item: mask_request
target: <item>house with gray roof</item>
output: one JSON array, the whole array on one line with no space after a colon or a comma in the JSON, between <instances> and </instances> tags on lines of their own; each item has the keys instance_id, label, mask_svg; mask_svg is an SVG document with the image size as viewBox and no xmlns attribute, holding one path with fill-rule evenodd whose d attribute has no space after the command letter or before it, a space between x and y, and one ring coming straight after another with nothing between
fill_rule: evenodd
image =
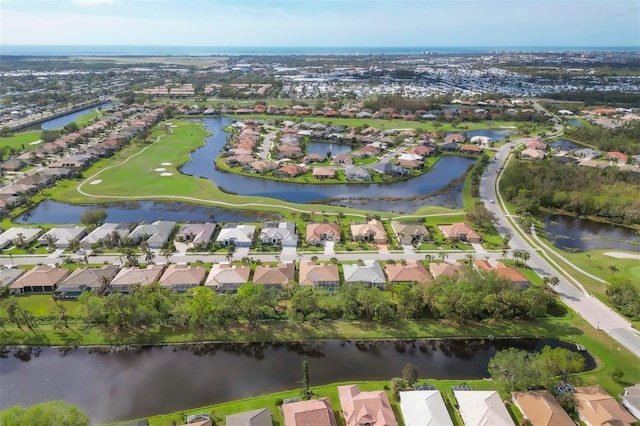
<instances>
[{"instance_id":1,"label":"house with gray roof","mask_svg":"<svg viewBox=\"0 0 640 426\"><path fill-rule=\"evenodd\" d=\"M577 157L584 158L598 158L602 156L602 152L601 151L589 148L584 148L582 149L576 150L572 152L573 155Z\"/></svg>"},{"instance_id":2,"label":"house with gray roof","mask_svg":"<svg viewBox=\"0 0 640 426\"><path fill-rule=\"evenodd\" d=\"M131 289L134 285L150 285L158 281L165 267L161 265L149 265L144 269L137 267L126 267L121 269L111 282L109 286L110 291L115 292L130 293Z\"/></svg>"},{"instance_id":3,"label":"house with gray roof","mask_svg":"<svg viewBox=\"0 0 640 426\"><path fill-rule=\"evenodd\" d=\"M259 409L230 415L226 417L226 426L273 426L270 410L266 408Z\"/></svg>"},{"instance_id":4,"label":"house with gray roof","mask_svg":"<svg viewBox=\"0 0 640 426\"><path fill-rule=\"evenodd\" d=\"M410 171L398 165L387 162L382 162L375 165L372 169L377 172L386 175L395 177L404 176L410 173Z\"/></svg>"},{"instance_id":5,"label":"house with gray roof","mask_svg":"<svg viewBox=\"0 0 640 426\"><path fill-rule=\"evenodd\" d=\"M256 230L255 226L242 224L243 225L227 224L221 229L216 241L221 243L226 246L230 245L234 245L237 247L250 247Z\"/></svg>"},{"instance_id":6,"label":"house with gray roof","mask_svg":"<svg viewBox=\"0 0 640 426\"><path fill-rule=\"evenodd\" d=\"M129 238L136 242L138 244L145 240L149 248L156 249L160 249L168 240L176 225L176 222L159 220L149 224L142 224L138 226L129 234Z\"/></svg>"},{"instance_id":7,"label":"house with gray roof","mask_svg":"<svg viewBox=\"0 0 640 426\"><path fill-rule=\"evenodd\" d=\"M345 283L356 283L360 282L368 284L370 286L375 286L382 289L385 286L386 280L384 273L381 266L378 262L367 260L363 265L353 264L347 264L343 265L343 274Z\"/></svg>"},{"instance_id":8,"label":"house with gray roof","mask_svg":"<svg viewBox=\"0 0 640 426\"><path fill-rule=\"evenodd\" d=\"M368 181L372 179L368 170L359 166L349 165L345 167L345 175L348 181Z\"/></svg>"},{"instance_id":9,"label":"house with gray roof","mask_svg":"<svg viewBox=\"0 0 640 426\"><path fill-rule=\"evenodd\" d=\"M0 249L4 249L12 245L14 245L22 239L24 244L28 245L36 240L40 236L42 232L42 228L30 228L14 227L9 229L0 235Z\"/></svg>"},{"instance_id":10,"label":"house with gray roof","mask_svg":"<svg viewBox=\"0 0 640 426\"><path fill-rule=\"evenodd\" d=\"M296 247L298 243L298 236L295 232L295 223L291 222L281 222L276 226L265 226L260 233L260 239L262 244L280 245L283 247Z\"/></svg>"},{"instance_id":11,"label":"house with gray roof","mask_svg":"<svg viewBox=\"0 0 640 426\"><path fill-rule=\"evenodd\" d=\"M104 224L95 229L80 241L80 247L84 249L90 249L93 244L104 242L111 240L113 234L116 233L120 239L124 239L130 234L130 230L126 224L114 223L104 223Z\"/></svg>"},{"instance_id":12,"label":"house with gray roof","mask_svg":"<svg viewBox=\"0 0 640 426\"><path fill-rule=\"evenodd\" d=\"M49 246L50 244L60 249L67 249L72 240L81 240L87 233L87 228L82 226L75 227L67 227L53 228L37 239L40 246Z\"/></svg>"},{"instance_id":13,"label":"house with gray roof","mask_svg":"<svg viewBox=\"0 0 640 426\"><path fill-rule=\"evenodd\" d=\"M116 265L105 265L100 268L80 268L75 270L67 277L62 281L55 291L56 297L65 298L77 298L85 291L93 291L101 295L118 272L120 267Z\"/></svg>"},{"instance_id":14,"label":"house with gray roof","mask_svg":"<svg viewBox=\"0 0 640 426\"><path fill-rule=\"evenodd\" d=\"M27 271L17 268L2 267L0 270L0 289L10 286L14 282Z\"/></svg>"},{"instance_id":15,"label":"house with gray roof","mask_svg":"<svg viewBox=\"0 0 640 426\"><path fill-rule=\"evenodd\" d=\"M216 223L194 223L183 225L175 236L176 242L186 243L189 249L198 248L206 248L210 242L216 227Z\"/></svg>"},{"instance_id":16,"label":"house with gray roof","mask_svg":"<svg viewBox=\"0 0 640 426\"><path fill-rule=\"evenodd\" d=\"M431 237L429 232L423 223L416 222L406 222L392 221L391 226L398 240L401 244L407 244L417 245L424 241L428 241Z\"/></svg>"}]
</instances>

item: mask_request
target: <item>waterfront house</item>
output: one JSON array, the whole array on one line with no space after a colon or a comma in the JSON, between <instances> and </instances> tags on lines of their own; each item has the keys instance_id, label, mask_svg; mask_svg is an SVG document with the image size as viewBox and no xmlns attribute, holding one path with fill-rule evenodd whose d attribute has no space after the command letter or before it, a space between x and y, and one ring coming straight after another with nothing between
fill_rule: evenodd
<instances>
[{"instance_id":1,"label":"waterfront house","mask_svg":"<svg viewBox=\"0 0 640 426\"><path fill-rule=\"evenodd\" d=\"M406 175L410 173L410 171L398 165L387 162L382 162L373 166L373 170L379 173L394 177L398 177Z\"/></svg>"},{"instance_id":2,"label":"waterfront house","mask_svg":"<svg viewBox=\"0 0 640 426\"><path fill-rule=\"evenodd\" d=\"M9 287L10 293L15 294L48 293L54 292L59 284L69 275L70 271L66 269L45 265L38 265L15 280Z\"/></svg>"},{"instance_id":3,"label":"waterfront house","mask_svg":"<svg viewBox=\"0 0 640 426\"><path fill-rule=\"evenodd\" d=\"M284 178L292 178L307 173L308 169L304 167L293 164L287 164L279 168L273 173L275 177Z\"/></svg>"},{"instance_id":4,"label":"waterfront house","mask_svg":"<svg viewBox=\"0 0 640 426\"><path fill-rule=\"evenodd\" d=\"M548 145L545 143L539 140L530 140L525 143L526 148L528 149L537 150L541 150L543 151L547 149Z\"/></svg>"},{"instance_id":5,"label":"waterfront house","mask_svg":"<svg viewBox=\"0 0 640 426\"><path fill-rule=\"evenodd\" d=\"M393 410L384 390L361 392L358 385L345 385L343 386L338 386L338 394L344 418L347 426L361 426L365 425L386 426L398 426Z\"/></svg>"},{"instance_id":6,"label":"waterfront house","mask_svg":"<svg viewBox=\"0 0 640 426\"><path fill-rule=\"evenodd\" d=\"M540 160L544 159L546 155L545 151L533 149L524 149L520 154L520 158L523 159L536 160Z\"/></svg>"},{"instance_id":7,"label":"waterfront house","mask_svg":"<svg viewBox=\"0 0 640 426\"><path fill-rule=\"evenodd\" d=\"M424 163L420 160L397 159L397 165L402 168L410 170L423 169L424 167Z\"/></svg>"},{"instance_id":8,"label":"waterfront house","mask_svg":"<svg viewBox=\"0 0 640 426\"><path fill-rule=\"evenodd\" d=\"M209 245L213 234L216 228L216 223L194 223L192 224L186 224L181 227L175 237L175 241L187 244L187 247L191 249L195 248L204 249Z\"/></svg>"},{"instance_id":9,"label":"waterfront house","mask_svg":"<svg viewBox=\"0 0 640 426\"><path fill-rule=\"evenodd\" d=\"M400 407L404 420L405 426L452 426L454 425L451 419L441 394L439 390L421 390L417 391L402 391L399 393L400 397Z\"/></svg>"},{"instance_id":10,"label":"waterfront house","mask_svg":"<svg viewBox=\"0 0 640 426\"><path fill-rule=\"evenodd\" d=\"M133 267L126 267L122 268L109 284L109 290L112 292L130 293L133 286L138 285L142 286L146 285L150 285L158 281L164 269L163 265L149 265L145 268Z\"/></svg>"},{"instance_id":11,"label":"waterfront house","mask_svg":"<svg viewBox=\"0 0 640 426\"><path fill-rule=\"evenodd\" d=\"M540 426L574 426L575 424L568 414L564 410L560 404L548 390L534 390L536 391L518 392L512 392L512 401L520 410L523 414L524 418L529 420L533 425Z\"/></svg>"},{"instance_id":12,"label":"waterfront house","mask_svg":"<svg viewBox=\"0 0 640 426\"><path fill-rule=\"evenodd\" d=\"M332 179L336 177L336 171L334 168L328 167L318 167L313 170L313 176L314 178L322 180L327 179Z\"/></svg>"},{"instance_id":13,"label":"waterfront house","mask_svg":"<svg viewBox=\"0 0 640 426\"><path fill-rule=\"evenodd\" d=\"M80 241L80 247L84 249L91 249L92 244L112 242L114 238L117 234L117 238L121 240L125 238L129 235L130 231L126 224L112 223L105 223L92 231L84 238Z\"/></svg>"},{"instance_id":14,"label":"waterfront house","mask_svg":"<svg viewBox=\"0 0 640 426\"><path fill-rule=\"evenodd\" d=\"M328 158L324 156L319 154L311 154L304 156L300 161L303 163L310 163L321 162L327 159Z\"/></svg>"},{"instance_id":15,"label":"waterfront house","mask_svg":"<svg viewBox=\"0 0 640 426\"><path fill-rule=\"evenodd\" d=\"M168 240L176 226L176 222L158 220L149 224L142 224L138 226L129 234L129 238L138 244L145 240L149 248L156 249L162 248Z\"/></svg>"},{"instance_id":16,"label":"waterfront house","mask_svg":"<svg viewBox=\"0 0 640 426\"><path fill-rule=\"evenodd\" d=\"M476 270L484 272L495 272L498 276L507 280L516 286L524 290L532 286L530 282L519 270L508 266L498 261L495 267L494 267L486 260L475 259L473 263Z\"/></svg>"},{"instance_id":17,"label":"waterfront house","mask_svg":"<svg viewBox=\"0 0 640 426\"><path fill-rule=\"evenodd\" d=\"M225 246L233 245L237 247L250 247L256 230L255 225L238 225L229 223L225 225L221 230L216 240L218 242Z\"/></svg>"},{"instance_id":18,"label":"waterfront house","mask_svg":"<svg viewBox=\"0 0 640 426\"><path fill-rule=\"evenodd\" d=\"M285 262L275 266L256 266L252 283L264 286L268 288L274 287L279 288L293 284L295 277L295 264L290 262Z\"/></svg>"},{"instance_id":19,"label":"waterfront house","mask_svg":"<svg viewBox=\"0 0 640 426\"><path fill-rule=\"evenodd\" d=\"M417 245L424 241L428 241L430 238L429 232L423 224L418 222L404 222L392 221L391 226L399 242L404 245L412 244L413 245Z\"/></svg>"},{"instance_id":20,"label":"waterfront house","mask_svg":"<svg viewBox=\"0 0 640 426\"><path fill-rule=\"evenodd\" d=\"M341 239L341 230L339 224L325 223L313 223L307 224L306 231L306 243L310 245L322 245L326 241L339 242Z\"/></svg>"},{"instance_id":21,"label":"waterfront house","mask_svg":"<svg viewBox=\"0 0 640 426\"><path fill-rule=\"evenodd\" d=\"M262 244L280 245L284 247L296 247L298 243L298 236L295 231L295 223L291 222L282 222L275 226L265 226L260 233L260 239Z\"/></svg>"},{"instance_id":22,"label":"waterfront house","mask_svg":"<svg viewBox=\"0 0 640 426\"><path fill-rule=\"evenodd\" d=\"M488 425L497 426L515 426L515 425L504 403L496 391L472 391L468 390L464 391L458 390L453 390L454 396L457 401L459 409L458 410L465 426L484 426Z\"/></svg>"},{"instance_id":23,"label":"waterfront house","mask_svg":"<svg viewBox=\"0 0 640 426\"><path fill-rule=\"evenodd\" d=\"M573 151L573 155L580 158L598 158L602 155L601 151L589 148L585 148Z\"/></svg>"},{"instance_id":24,"label":"waterfront house","mask_svg":"<svg viewBox=\"0 0 640 426\"><path fill-rule=\"evenodd\" d=\"M282 405L282 409L284 422L284 426L337 426L336 420L328 398L321 398L304 401L289 402Z\"/></svg>"},{"instance_id":25,"label":"waterfront house","mask_svg":"<svg viewBox=\"0 0 640 426\"><path fill-rule=\"evenodd\" d=\"M435 280L442 275L453 278L457 276L462 273L463 265L456 263L450 263L446 262L440 263L431 262L429 265L429 271Z\"/></svg>"},{"instance_id":26,"label":"waterfront house","mask_svg":"<svg viewBox=\"0 0 640 426\"><path fill-rule=\"evenodd\" d=\"M462 241L472 243L480 243L482 239L480 235L475 232L470 226L464 223L457 223L450 225L438 225L438 228L447 239L451 240Z\"/></svg>"},{"instance_id":27,"label":"waterfront house","mask_svg":"<svg viewBox=\"0 0 640 426\"><path fill-rule=\"evenodd\" d=\"M377 261L367 260L362 265L358 264L343 264L343 274L345 283L363 283L383 289L386 282L385 276L381 266Z\"/></svg>"},{"instance_id":28,"label":"waterfront house","mask_svg":"<svg viewBox=\"0 0 640 426\"><path fill-rule=\"evenodd\" d=\"M53 228L37 239L40 246L46 246L51 245L59 249L67 249L72 240L76 240L80 241L87 233L86 227L79 226L77 227L71 227Z\"/></svg>"},{"instance_id":29,"label":"waterfront house","mask_svg":"<svg viewBox=\"0 0 640 426\"><path fill-rule=\"evenodd\" d=\"M226 263L214 264L206 279L205 286L213 288L216 291L220 293L231 292L235 293L240 286L248 282L251 274L251 267L247 265L231 265L225 262Z\"/></svg>"},{"instance_id":30,"label":"waterfront house","mask_svg":"<svg viewBox=\"0 0 640 426\"><path fill-rule=\"evenodd\" d=\"M202 285L207 274L205 269L202 267L174 264L170 264L159 279L159 285L182 294L192 288Z\"/></svg>"},{"instance_id":31,"label":"waterfront house","mask_svg":"<svg viewBox=\"0 0 640 426\"><path fill-rule=\"evenodd\" d=\"M466 138L463 134L457 133L453 133L446 136L445 135L444 142L447 143L460 143L465 142Z\"/></svg>"},{"instance_id":32,"label":"waterfront house","mask_svg":"<svg viewBox=\"0 0 640 426\"><path fill-rule=\"evenodd\" d=\"M332 164L339 165L352 165L353 163L353 159L351 155L345 154L337 154L332 156Z\"/></svg>"},{"instance_id":33,"label":"waterfront house","mask_svg":"<svg viewBox=\"0 0 640 426\"><path fill-rule=\"evenodd\" d=\"M0 249L4 249L12 245L21 246L25 247L34 242L42 233L42 228L31 228L13 227L0 234Z\"/></svg>"},{"instance_id":34,"label":"waterfront house","mask_svg":"<svg viewBox=\"0 0 640 426\"><path fill-rule=\"evenodd\" d=\"M267 408L253 410L244 412L226 416L226 426L273 426L270 410Z\"/></svg>"},{"instance_id":35,"label":"waterfront house","mask_svg":"<svg viewBox=\"0 0 640 426\"><path fill-rule=\"evenodd\" d=\"M385 265L385 269L389 282L394 283L408 282L415 283L428 283L433 281L425 266L421 263L416 261L407 261L405 265L398 263Z\"/></svg>"},{"instance_id":36,"label":"waterfront house","mask_svg":"<svg viewBox=\"0 0 640 426\"><path fill-rule=\"evenodd\" d=\"M56 297L65 298L77 298L85 291L92 291L98 294L103 294L108 285L118 272L120 267L116 265L105 265L100 268L90 268L88 267L76 269L62 281L55 291Z\"/></svg>"},{"instance_id":37,"label":"waterfront house","mask_svg":"<svg viewBox=\"0 0 640 426\"><path fill-rule=\"evenodd\" d=\"M610 395L599 385L592 385L594 386L578 387L574 388L574 396L576 403L576 411L581 421L590 426L612 425L621 426L630 426L636 423L637 419L627 411Z\"/></svg>"},{"instance_id":38,"label":"waterfront house","mask_svg":"<svg viewBox=\"0 0 640 426\"><path fill-rule=\"evenodd\" d=\"M467 154L480 154L484 151L483 150L482 148L476 145L470 144L465 144L460 147L459 151L462 153Z\"/></svg>"},{"instance_id":39,"label":"waterfront house","mask_svg":"<svg viewBox=\"0 0 640 426\"><path fill-rule=\"evenodd\" d=\"M354 241L360 241L373 242L377 244L385 244L388 240L384 226L378 219L374 219L362 224L351 224L350 228Z\"/></svg>"},{"instance_id":40,"label":"waterfront house","mask_svg":"<svg viewBox=\"0 0 640 426\"><path fill-rule=\"evenodd\" d=\"M328 289L334 289L339 287L339 275L338 266L335 264L315 264L317 263L306 261L308 262L300 262L299 279L299 284L302 285L318 287Z\"/></svg>"},{"instance_id":41,"label":"waterfront house","mask_svg":"<svg viewBox=\"0 0 640 426\"><path fill-rule=\"evenodd\" d=\"M372 179L368 170L362 167L352 165L348 165L345 169L345 176L348 181L368 181Z\"/></svg>"},{"instance_id":42,"label":"waterfront house","mask_svg":"<svg viewBox=\"0 0 640 426\"><path fill-rule=\"evenodd\" d=\"M456 151L458 148L458 144L455 142L445 142L439 145L439 149L442 151L449 152Z\"/></svg>"}]
</instances>

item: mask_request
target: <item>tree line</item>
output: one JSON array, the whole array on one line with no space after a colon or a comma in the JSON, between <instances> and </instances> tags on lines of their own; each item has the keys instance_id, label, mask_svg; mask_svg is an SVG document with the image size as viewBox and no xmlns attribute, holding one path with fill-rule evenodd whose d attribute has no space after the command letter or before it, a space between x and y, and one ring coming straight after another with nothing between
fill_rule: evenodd
<instances>
[{"instance_id":1,"label":"tree line","mask_svg":"<svg viewBox=\"0 0 640 426\"><path fill-rule=\"evenodd\" d=\"M622 126L614 129L609 129L598 126L583 126L565 129L565 134L569 137L605 151L617 151L632 155L640 154L640 121L634 120Z\"/></svg>"}]
</instances>

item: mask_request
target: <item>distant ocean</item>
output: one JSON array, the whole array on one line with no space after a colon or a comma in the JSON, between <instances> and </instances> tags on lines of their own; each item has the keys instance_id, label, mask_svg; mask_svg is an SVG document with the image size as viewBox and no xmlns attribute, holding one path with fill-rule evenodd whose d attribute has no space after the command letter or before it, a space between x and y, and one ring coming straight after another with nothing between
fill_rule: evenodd
<instances>
[{"instance_id":1,"label":"distant ocean","mask_svg":"<svg viewBox=\"0 0 640 426\"><path fill-rule=\"evenodd\" d=\"M636 51L640 50L637 46L607 47L566 47L560 46L498 47L240 47L218 46L132 46L88 45L0 45L0 55L33 56L76 56L80 55L103 56L157 56L161 55L174 56L212 56L216 55L231 56L254 55L353 55L414 54L432 53L436 54L475 53L508 52L563 52L567 51L576 52L601 51Z\"/></svg>"}]
</instances>

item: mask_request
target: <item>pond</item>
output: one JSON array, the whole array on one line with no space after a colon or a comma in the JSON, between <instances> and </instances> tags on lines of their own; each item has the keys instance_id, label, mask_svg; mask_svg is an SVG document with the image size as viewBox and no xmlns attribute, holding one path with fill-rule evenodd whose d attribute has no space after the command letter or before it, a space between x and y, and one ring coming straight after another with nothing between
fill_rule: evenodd
<instances>
[{"instance_id":1,"label":"pond","mask_svg":"<svg viewBox=\"0 0 640 426\"><path fill-rule=\"evenodd\" d=\"M228 135L221 129L231 124L231 118L222 117L203 119L205 128L213 134L207 138L204 146L192 152L190 161L179 170L186 174L210 179L217 185L228 191L242 195L263 196L299 203L316 202L327 199L359 197L376 198L392 197L397 198L406 198L425 195L443 189L454 180L462 177L475 160L456 156L443 156L430 171L416 178L387 184L301 184L243 176L216 170L213 162L226 143ZM385 211L396 211L395 203L381 203L379 208Z\"/></svg>"},{"instance_id":2,"label":"pond","mask_svg":"<svg viewBox=\"0 0 640 426\"><path fill-rule=\"evenodd\" d=\"M53 130L61 128L70 123L76 121L80 117L84 115L88 114L98 109L102 109L114 105L114 103L109 102L100 105L85 109L69 114L50 120L46 121L41 124L41 128L45 130Z\"/></svg>"},{"instance_id":3,"label":"pond","mask_svg":"<svg viewBox=\"0 0 640 426\"><path fill-rule=\"evenodd\" d=\"M574 150L580 148L580 145L572 141L564 139L558 139L554 141L549 145L553 148L560 151L569 151Z\"/></svg>"},{"instance_id":4,"label":"pond","mask_svg":"<svg viewBox=\"0 0 640 426\"><path fill-rule=\"evenodd\" d=\"M108 215L106 221L111 222L139 222L143 221L151 222L157 220L167 220L179 222L204 222L208 221L227 222L257 222L265 220L279 220L279 216L274 214L262 213L254 211L237 211L223 208L199 206L190 204L147 201L103 204L105 205L72 205L50 200L44 200L31 210L15 220L16 223L33 224L79 224L82 213L91 208L102 208L106 210Z\"/></svg>"},{"instance_id":5,"label":"pond","mask_svg":"<svg viewBox=\"0 0 640 426\"><path fill-rule=\"evenodd\" d=\"M486 377L488 362L497 351L511 347L532 351L540 350L545 346L575 348L571 344L549 340L527 339L469 340L368 341L360 342L331 340L289 343L184 345L180 347L148 347L137 350L112 351L105 353L95 353L96 349L81 348L68 352L52 348L5 351L5 359L0 359L0 410L16 404L28 406L48 400L61 399L80 408L89 414L93 422L110 422L171 412L300 387L303 360L308 360L311 387L341 381L387 380L399 376L405 363L413 363L418 369L420 377L438 379L475 379ZM589 369L595 366L594 360L584 352Z\"/></svg>"},{"instance_id":6,"label":"pond","mask_svg":"<svg viewBox=\"0 0 640 426\"><path fill-rule=\"evenodd\" d=\"M550 215L544 219L544 229L547 239L557 247L563 250L581 252L598 249L609 249L635 251L640 251L640 234L631 229L604 223L562 215Z\"/></svg>"},{"instance_id":7,"label":"pond","mask_svg":"<svg viewBox=\"0 0 640 426\"><path fill-rule=\"evenodd\" d=\"M582 127L584 123L577 119L570 119L566 121L572 126L577 127Z\"/></svg>"},{"instance_id":8,"label":"pond","mask_svg":"<svg viewBox=\"0 0 640 426\"><path fill-rule=\"evenodd\" d=\"M318 154L326 157L327 152L331 152L331 155L344 154L351 152L354 148L350 144L345 144L332 142L328 142L310 141L307 146L308 154Z\"/></svg>"}]
</instances>

